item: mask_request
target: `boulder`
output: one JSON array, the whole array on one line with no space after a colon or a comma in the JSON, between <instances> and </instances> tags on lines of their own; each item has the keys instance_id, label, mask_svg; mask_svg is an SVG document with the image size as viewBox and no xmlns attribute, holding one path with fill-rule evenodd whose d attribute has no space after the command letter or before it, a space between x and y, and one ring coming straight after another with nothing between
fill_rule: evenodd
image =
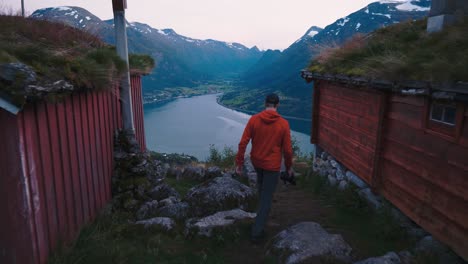
<instances>
[{"instance_id":1,"label":"boulder","mask_svg":"<svg viewBox=\"0 0 468 264\"><path fill-rule=\"evenodd\" d=\"M177 220L181 220L185 219L192 214L190 212L190 207L188 203L184 202L180 202L178 203L172 204L161 207L158 210L157 215L161 217L169 217Z\"/></svg>"},{"instance_id":2,"label":"boulder","mask_svg":"<svg viewBox=\"0 0 468 264\"><path fill-rule=\"evenodd\" d=\"M185 168L183 172L178 179L179 180L190 180L203 181L207 179L205 175L205 171L203 167L197 166L189 166Z\"/></svg>"},{"instance_id":3,"label":"boulder","mask_svg":"<svg viewBox=\"0 0 468 264\"><path fill-rule=\"evenodd\" d=\"M318 224L313 222L302 222L282 231L274 237L267 251L267 255L268 255L274 258L280 263L300 263L318 261L333 259L346 262L350 260L350 254L352 249L343 239L340 235L330 234Z\"/></svg>"},{"instance_id":4,"label":"boulder","mask_svg":"<svg viewBox=\"0 0 468 264\"><path fill-rule=\"evenodd\" d=\"M145 228L156 227L160 228L163 230L167 231L171 231L175 226L175 222L171 218L165 217L155 217L157 218L153 218L145 220L135 222L136 225L144 225Z\"/></svg>"},{"instance_id":5,"label":"boulder","mask_svg":"<svg viewBox=\"0 0 468 264\"><path fill-rule=\"evenodd\" d=\"M251 188L230 177L218 177L194 187L187 193L185 200L189 203L194 216L206 216L219 211L224 211L237 208L246 209L251 208L255 205L256 199L256 192Z\"/></svg>"},{"instance_id":6,"label":"boulder","mask_svg":"<svg viewBox=\"0 0 468 264\"><path fill-rule=\"evenodd\" d=\"M180 199L177 197L171 196L167 198L159 201L159 207L162 207L172 205L180 202Z\"/></svg>"},{"instance_id":7,"label":"boulder","mask_svg":"<svg viewBox=\"0 0 468 264\"><path fill-rule=\"evenodd\" d=\"M337 184L337 179L333 176L329 174L328 177L328 181L331 186L336 186Z\"/></svg>"},{"instance_id":8,"label":"boulder","mask_svg":"<svg viewBox=\"0 0 468 264\"><path fill-rule=\"evenodd\" d=\"M213 166L208 168L205 173L205 177L206 179L210 179L224 175L221 169L219 167Z\"/></svg>"},{"instance_id":9,"label":"boulder","mask_svg":"<svg viewBox=\"0 0 468 264\"><path fill-rule=\"evenodd\" d=\"M388 253L382 256L378 257L374 257L359 261L354 263L355 264L398 264L402 263L397 253L393 252L388 252Z\"/></svg>"},{"instance_id":10,"label":"boulder","mask_svg":"<svg viewBox=\"0 0 468 264\"><path fill-rule=\"evenodd\" d=\"M147 202L140 207L136 213L136 218L137 220L141 220L151 218L157 216L158 210L158 201L154 200L152 201Z\"/></svg>"},{"instance_id":11,"label":"boulder","mask_svg":"<svg viewBox=\"0 0 468 264\"><path fill-rule=\"evenodd\" d=\"M25 86L23 85L29 84L36 81L37 76L34 70L29 66L22 63L16 63L10 63L0 64L0 79L9 83L15 83Z\"/></svg>"},{"instance_id":12,"label":"boulder","mask_svg":"<svg viewBox=\"0 0 468 264\"><path fill-rule=\"evenodd\" d=\"M338 185L338 189L341 190L345 190L348 186L348 185L347 181L343 180L341 180Z\"/></svg>"},{"instance_id":13,"label":"boulder","mask_svg":"<svg viewBox=\"0 0 468 264\"><path fill-rule=\"evenodd\" d=\"M363 198L375 209L379 209L382 205L381 199L372 192L370 188L364 188L358 192L359 196Z\"/></svg>"},{"instance_id":14,"label":"boulder","mask_svg":"<svg viewBox=\"0 0 468 264\"><path fill-rule=\"evenodd\" d=\"M203 218L197 219L191 219L187 220L186 225L186 235L191 234L196 234L202 236L211 237L213 230L222 229L232 225L236 222L240 220L250 219L255 218L256 214L254 213L250 213L240 209L234 209L234 210L218 212L212 215Z\"/></svg>"},{"instance_id":15,"label":"boulder","mask_svg":"<svg viewBox=\"0 0 468 264\"><path fill-rule=\"evenodd\" d=\"M357 187L362 188L366 188L367 186L367 184L356 175L350 171L347 171L346 173L346 177L348 180L349 181L356 185Z\"/></svg>"},{"instance_id":16,"label":"boulder","mask_svg":"<svg viewBox=\"0 0 468 264\"><path fill-rule=\"evenodd\" d=\"M180 196L180 194L173 188L167 184L165 183L164 183L155 187L149 192L149 196L153 199L159 201L163 200L169 197L174 197L179 198Z\"/></svg>"}]
</instances>

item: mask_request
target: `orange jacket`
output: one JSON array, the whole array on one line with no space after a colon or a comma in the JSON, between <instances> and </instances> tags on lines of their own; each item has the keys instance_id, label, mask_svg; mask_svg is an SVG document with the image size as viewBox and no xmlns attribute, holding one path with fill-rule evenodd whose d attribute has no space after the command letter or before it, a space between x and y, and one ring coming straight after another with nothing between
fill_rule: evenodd
<instances>
[{"instance_id":1,"label":"orange jacket","mask_svg":"<svg viewBox=\"0 0 468 264\"><path fill-rule=\"evenodd\" d=\"M252 147L250 155L254 167L272 171L280 171L281 165L282 155L284 155L285 163L287 171L292 165L292 155L293 157L291 142L290 129L288 121L281 117L276 111L270 110L265 110L251 117L246 126L239 144L238 151L236 158L236 162L237 166L242 166L244 162L244 154L249 141L252 140Z\"/></svg>"}]
</instances>

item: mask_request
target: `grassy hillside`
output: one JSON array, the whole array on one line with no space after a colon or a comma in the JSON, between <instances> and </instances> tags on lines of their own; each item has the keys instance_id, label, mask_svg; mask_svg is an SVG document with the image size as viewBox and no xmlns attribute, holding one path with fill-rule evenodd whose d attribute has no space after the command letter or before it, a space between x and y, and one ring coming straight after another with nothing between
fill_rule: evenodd
<instances>
[{"instance_id":1,"label":"grassy hillside","mask_svg":"<svg viewBox=\"0 0 468 264\"><path fill-rule=\"evenodd\" d=\"M0 65L11 63L20 63L30 66L37 76L34 85L41 85L61 80L65 80L72 84L75 89L104 89L120 79L121 74L126 68L124 61L120 59L113 47L104 43L95 36L65 25L41 20L29 19L16 16L0 15ZM11 82L0 79L0 91L12 96L15 101L21 100L25 93L24 76L15 76L15 81ZM151 71L154 66L153 59L145 55L132 55L130 59L132 71L144 74Z\"/></svg>"},{"instance_id":2,"label":"grassy hillside","mask_svg":"<svg viewBox=\"0 0 468 264\"><path fill-rule=\"evenodd\" d=\"M321 53L319 57L311 63L309 70L318 73L341 74L352 76L359 76L396 81L407 80L414 80L445 83L456 81L468 81L468 33L468 18L465 21L449 27L441 32L430 34L426 33L427 20L412 21L380 29L367 37L363 36L356 36L340 48L327 50Z\"/></svg>"}]
</instances>

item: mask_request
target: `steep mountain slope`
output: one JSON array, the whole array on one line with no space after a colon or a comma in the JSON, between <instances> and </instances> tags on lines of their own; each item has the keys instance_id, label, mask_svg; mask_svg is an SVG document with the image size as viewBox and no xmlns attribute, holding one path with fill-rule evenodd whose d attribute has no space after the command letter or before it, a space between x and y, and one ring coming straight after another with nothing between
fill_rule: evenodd
<instances>
[{"instance_id":1,"label":"steep mountain slope","mask_svg":"<svg viewBox=\"0 0 468 264\"><path fill-rule=\"evenodd\" d=\"M157 66L154 72L144 80L144 87L148 90L166 87L185 86L191 87L201 83L219 79L235 78L256 63L263 53L255 47L250 49L238 43L230 43L213 40L201 40L189 38L178 34L173 29L156 29L144 24L135 22L127 24L128 43L130 52L150 54L156 60ZM97 35L110 44L114 44L113 20L103 21L86 10L78 7L58 7L37 10L30 16L34 18L43 19L64 23L87 31Z\"/></svg>"},{"instance_id":2,"label":"steep mountain slope","mask_svg":"<svg viewBox=\"0 0 468 264\"><path fill-rule=\"evenodd\" d=\"M275 54L274 60L262 58L260 61L267 61L271 63L262 64L258 63L245 74L242 79L244 85L252 89L258 89L262 90L266 89L287 95L288 99L292 104L283 106L282 111L289 115L301 117L310 117L311 106L310 101L310 85L306 84L300 76L300 71L307 67L311 59L318 55L323 49L341 44L357 33L365 34L373 31L378 28L403 21L412 19L416 20L425 17L430 10L431 0L383 0L381 1L372 3L365 7L347 16L336 21L322 30L314 27L307 31L305 35L298 40L280 54ZM232 99L236 95L228 95ZM271 56L266 52L264 56ZM243 105L235 105L239 108ZM249 110L256 110L247 108Z\"/></svg>"}]
</instances>

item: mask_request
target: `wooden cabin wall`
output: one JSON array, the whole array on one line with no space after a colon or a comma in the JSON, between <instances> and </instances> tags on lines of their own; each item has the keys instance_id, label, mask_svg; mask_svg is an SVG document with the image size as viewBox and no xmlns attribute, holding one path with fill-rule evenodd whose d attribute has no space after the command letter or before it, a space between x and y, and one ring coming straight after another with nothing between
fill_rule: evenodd
<instances>
[{"instance_id":1,"label":"wooden cabin wall","mask_svg":"<svg viewBox=\"0 0 468 264\"><path fill-rule=\"evenodd\" d=\"M449 138L430 131L427 127L428 117L428 100L423 97L392 95L390 99L389 106L385 119L385 127L383 137L381 162L380 166L381 188L382 194L414 221L442 241L448 244L464 258L468 258L468 131L468 111L463 111L463 121L461 134L459 138Z\"/></svg>"},{"instance_id":2,"label":"wooden cabin wall","mask_svg":"<svg viewBox=\"0 0 468 264\"><path fill-rule=\"evenodd\" d=\"M315 92L319 97L313 110L319 112L313 114L318 117L318 121L314 121L314 126L317 127L317 135L313 135L314 139L320 147L324 149L366 182L372 185L375 164L377 145L377 141L379 130L379 114L382 104L382 94L370 91L353 89L339 86L329 82L322 82L314 88L319 90Z\"/></svg>"}]
</instances>

